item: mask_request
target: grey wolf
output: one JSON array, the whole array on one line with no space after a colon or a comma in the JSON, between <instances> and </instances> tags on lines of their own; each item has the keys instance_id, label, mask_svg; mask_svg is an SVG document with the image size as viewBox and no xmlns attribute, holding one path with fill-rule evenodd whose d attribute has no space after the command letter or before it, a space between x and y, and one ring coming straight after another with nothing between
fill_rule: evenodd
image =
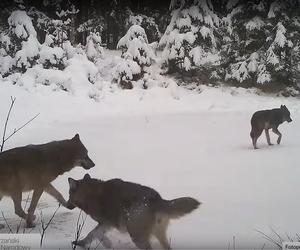
<instances>
[{"instance_id":1,"label":"grey wolf","mask_svg":"<svg viewBox=\"0 0 300 250\"><path fill-rule=\"evenodd\" d=\"M69 192L70 198L70 203L76 206L84 211L99 223L84 239L78 241L74 241L73 244L85 247L91 244L92 240L97 238L101 241L105 248L112 248L112 243L105 233L114 227L121 232L128 232L136 247L143 249L150 249L151 247L149 240L151 236L155 236L164 249L170 249L170 245L166 233L170 219L175 219L190 213L197 208L201 203L194 199L189 197L185 197L172 200L163 200L157 191L149 187L134 183L124 181L120 179L113 179L105 181L94 179L87 174L80 180L68 179L70 188Z\"/></svg>"},{"instance_id":2,"label":"grey wolf","mask_svg":"<svg viewBox=\"0 0 300 250\"><path fill-rule=\"evenodd\" d=\"M27 227L34 227L34 212L41 196L44 191L52 196L60 203L64 206L71 209L74 207L66 202L60 192L50 183L59 176L70 170L76 166L80 166L87 170L95 166L92 160L88 156L88 151L82 143L77 133L73 138L68 140L54 141L45 144L37 145L30 145L14 148L0 153L0 192L1 196L10 196L14 203L15 213L26 220ZM33 193L30 205L28 209L28 214L25 213L21 205L22 196L22 192L33 190Z\"/></svg>"},{"instance_id":3,"label":"grey wolf","mask_svg":"<svg viewBox=\"0 0 300 250\"><path fill-rule=\"evenodd\" d=\"M250 135L252 139L252 142L254 149L257 149L257 140L264 130L265 130L265 134L267 139L268 145L272 145L269 134L269 129L272 129L273 132L278 135L277 144L280 144L282 136L278 129L279 125L286 121L288 122L292 122L289 111L285 105L281 105L281 106L282 107L269 110L264 110L258 111L254 113L251 119L251 130Z\"/></svg>"}]
</instances>

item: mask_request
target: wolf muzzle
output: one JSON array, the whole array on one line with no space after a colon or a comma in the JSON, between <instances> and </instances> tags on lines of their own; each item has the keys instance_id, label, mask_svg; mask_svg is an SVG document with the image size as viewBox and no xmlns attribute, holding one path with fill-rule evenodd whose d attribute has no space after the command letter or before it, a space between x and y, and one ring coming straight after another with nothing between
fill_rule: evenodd
<instances>
[{"instance_id":1,"label":"wolf muzzle","mask_svg":"<svg viewBox=\"0 0 300 250\"><path fill-rule=\"evenodd\" d=\"M87 156L86 155L85 160L84 158L81 162L81 166L85 169L87 170L93 168L95 165L95 163Z\"/></svg>"}]
</instances>

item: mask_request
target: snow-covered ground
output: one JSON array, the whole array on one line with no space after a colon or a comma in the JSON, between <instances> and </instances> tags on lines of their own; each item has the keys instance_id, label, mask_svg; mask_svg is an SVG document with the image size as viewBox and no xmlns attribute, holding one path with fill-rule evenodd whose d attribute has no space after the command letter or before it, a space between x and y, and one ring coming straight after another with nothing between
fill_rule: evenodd
<instances>
[{"instance_id":1,"label":"snow-covered ground","mask_svg":"<svg viewBox=\"0 0 300 250\"><path fill-rule=\"evenodd\" d=\"M135 89L127 91L122 90L107 94L97 102L79 94L72 94L61 91L56 92L45 86L28 90L0 81L0 116L4 121L10 102L10 95L17 98L9 124L10 131L37 113L41 113L37 119L6 143L5 149L28 144L36 144L73 137L78 132L97 166L88 172L93 176L105 180L116 177L154 187L166 200L188 195L204 202L197 211L180 219L172 221L168 233L173 248L228 248L228 243L232 244L234 236L236 248L261 249L266 242L256 230L271 233L270 227L282 234L287 233L294 235L300 232L300 227L297 219L300 206L299 198L300 194L299 183L300 169L297 163L300 145L300 133L298 124L300 121L299 100L294 98L285 98L257 95L251 90L232 88L217 88L201 87L202 92L198 93L179 88L174 89L154 87L148 90ZM252 150L249 134L250 128L250 118L253 112L259 109L278 107L285 103L290 110L293 122L289 124L285 123L280 128L283 134L282 145L267 146L264 134L259 140L259 150ZM74 237L79 209L69 211L62 207L58 212L46 235L44 246L67 248ZM68 198L68 177L80 178L87 172L78 167L54 180L54 185ZM37 216L43 211L46 222L57 207L57 202L47 194L43 194L36 212ZM1 209L11 226L15 228L19 220L13 213L13 204L10 198L5 197L1 202ZM115 247L133 247L128 235L113 231L110 235ZM92 229L95 223L89 217L83 229L82 236ZM39 232L40 225L38 216L37 225L33 232ZM0 123L0 131L2 131L4 122ZM176 90L176 99L171 92ZM154 241L154 247L159 247L158 243ZM28 195L23 194L24 202ZM275 135L271 138L275 143ZM0 231L7 232L7 228Z\"/></svg>"}]
</instances>

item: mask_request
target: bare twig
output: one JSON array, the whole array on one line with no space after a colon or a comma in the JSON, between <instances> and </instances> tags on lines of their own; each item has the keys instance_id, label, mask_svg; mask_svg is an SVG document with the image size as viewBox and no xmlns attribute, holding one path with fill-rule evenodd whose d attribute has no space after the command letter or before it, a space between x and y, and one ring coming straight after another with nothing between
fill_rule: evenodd
<instances>
[{"instance_id":1,"label":"bare twig","mask_svg":"<svg viewBox=\"0 0 300 250\"><path fill-rule=\"evenodd\" d=\"M17 129L15 128L13 132L6 138L4 142L5 142L9 139L15 134L22 129L32 121L39 116L40 113L37 114L21 126L18 128Z\"/></svg>"},{"instance_id":2,"label":"bare twig","mask_svg":"<svg viewBox=\"0 0 300 250\"><path fill-rule=\"evenodd\" d=\"M42 230L41 232L40 247L42 247L43 241L46 231L52 222L55 216L61 205L59 204L57 208L52 215L47 224L46 225L43 219L43 214L41 210L41 224Z\"/></svg>"},{"instance_id":3,"label":"bare twig","mask_svg":"<svg viewBox=\"0 0 300 250\"><path fill-rule=\"evenodd\" d=\"M79 239L81 235L83 227L84 227L87 217L87 213L83 219L82 216L83 218L82 211L81 209L77 219L76 228L75 238L74 242L77 242ZM72 244L72 249L75 250L77 246L76 244ZM82 222L79 221L82 220Z\"/></svg>"},{"instance_id":4,"label":"bare twig","mask_svg":"<svg viewBox=\"0 0 300 250\"><path fill-rule=\"evenodd\" d=\"M10 233L13 233L13 230L12 229L8 223L5 217L3 212L2 211L2 216L6 224L9 229ZM17 226L16 230L16 234L18 234L20 230L23 219L24 218L20 218L20 220ZM30 197L30 193L29 193L26 200L25 204L24 209L25 210L28 203ZM24 234L26 229L24 225L24 227L23 232Z\"/></svg>"},{"instance_id":5,"label":"bare twig","mask_svg":"<svg viewBox=\"0 0 300 250\"><path fill-rule=\"evenodd\" d=\"M274 239L270 236L269 236L263 232L258 230L254 230L259 233L263 236L263 238L267 240L278 247L280 249L282 249L282 241L278 241L275 239Z\"/></svg>"},{"instance_id":6,"label":"bare twig","mask_svg":"<svg viewBox=\"0 0 300 250\"><path fill-rule=\"evenodd\" d=\"M232 241L232 249L231 246L231 241L229 241L227 246L227 250L232 250L230 249L235 250L236 248L236 241L235 236L233 236Z\"/></svg>"},{"instance_id":7,"label":"bare twig","mask_svg":"<svg viewBox=\"0 0 300 250\"><path fill-rule=\"evenodd\" d=\"M235 247L235 236L233 236L233 250L237 249Z\"/></svg>"},{"instance_id":8,"label":"bare twig","mask_svg":"<svg viewBox=\"0 0 300 250\"><path fill-rule=\"evenodd\" d=\"M6 119L3 132L2 138L2 142L0 148L0 152L3 152L4 145L7 140L8 140L19 131L22 129L36 118L38 117L39 113L25 123L21 126L17 128L15 128L13 132L9 135L6 138L7 128L7 127L11 112L16 100L16 97L12 97L11 95L11 103Z\"/></svg>"},{"instance_id":9,"label":"bare twig","mask_svg":"<svg viewBox=\"0 0 300 250\"><path fill-rule=\"evenodd\" d=\"M3 219L4 219L5 223L8 228L10 233L14 233L13 232L8 222L7 221L5 216L4 215L3 211L1 211Z\"/></svg>"},{"instance_id":10,"label":"bare twig","mask_svg":"<svg viewBox=\"0 0 300 250\"><path fill-rule=\"evenodd\" d=\"M270 226L270 230L276 235L279 240L278 242L282 243L284 241L280 235L271 227Z\"/></svg>"},{"instance_id":11,"label":"bare twig","mask_svg":"<svg viewBox=\"0 0 300 250\"><path fill-rule=\"evenodd\" d=\"M16 98L11 96L11 103L6 119L5 123L2 137L2 141L0 149L0 152L4 151L3 150L4 145L5 141L5 137L8 123L11 112L12 109L16 100Z\"/></svg>"}]
</instances>

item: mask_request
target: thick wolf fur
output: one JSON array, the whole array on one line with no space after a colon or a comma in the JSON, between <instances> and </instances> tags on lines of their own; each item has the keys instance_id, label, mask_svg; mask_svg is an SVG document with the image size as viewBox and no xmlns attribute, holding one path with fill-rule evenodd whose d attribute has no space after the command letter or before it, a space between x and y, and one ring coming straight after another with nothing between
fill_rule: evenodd
<instances>
[{"instance_id":1,"label":"thick wolf fur","mask_svg":"<svg viewBox=\"0 0 300 250\"><path fill-rule=\"evenodd\" d=\"M15 148L5 151L0 154L0 194L3 196L10 196L13 200L16 214L22 218L26 219L27 227L33 227L34 225L33 221L35 220L34 212L40 197L44 191L51 195L55 198L64 206L71 209L75 207L70 204L69 205L60 193L51 183L54 180L59 176L70 170L76 166L81 166L87 170L95 165L91 159L88 156L87 150L81 142L78 133L73 138L69 140L55 141L49 143L38 145L29 145L22 147ZM33 196L28 210L28 214L25 213L21 205L22 197L22 192L33 190Z\"/></svg>"},{"instance_id":2,"label":"thick wolf fur","mask_svg":"<svg viewBox=\"0 0 300 250\"><path fill-rule=\"evenodd\" d=\"M278 129L279 125L286 121L291 122L292 120L290 116L290 112L289 111L285 105L281 105L281 107L279 108L274 109L270 110L264 110L258 111L254 113L251 119L251 130L250 135L252 139L252 142L254 149L257 149L257 140L264 130L265 130L265 134L269 145L272 145L269 134L269 129L272 129L273 132L278 135L277 144L280 144L282 136Z\"/></svg>"},{"instance_id":3,"label":"thick wolf fur","mask_svg":"<svg viewBox=\"0 0 300 250\"><path fill-rule=\"evenodd\" d=\"M105 233L111 229L115 228L122 232L128 232L132 240L138 248L145 249L151 249L150 237L155 236L164 249L170 249L170 244L167 238L167 229L170 219L178 218L191 212L198 207L201 203L194 199L189 197L178 198L170 201L162 199L158 192L148 187L133 183L123 181L120 179L112 179L107 181L103 181L91 178L87 173L82 180L75 180L69 177L70 192L70 203L71 203L84 211L99 223L83 240L73 242L73 244L85 247L90 245L94 238L100 239L105 248L112 248L112 243Z\"/></svg>"}]
</instances>

